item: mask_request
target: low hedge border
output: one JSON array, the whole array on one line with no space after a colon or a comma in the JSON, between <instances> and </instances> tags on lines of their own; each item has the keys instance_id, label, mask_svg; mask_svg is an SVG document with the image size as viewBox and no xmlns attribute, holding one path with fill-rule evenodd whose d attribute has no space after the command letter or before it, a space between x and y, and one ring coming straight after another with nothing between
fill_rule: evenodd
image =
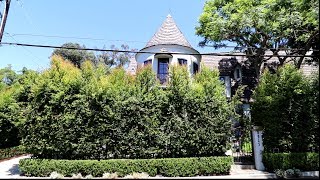
<instances>
[{"instance_id":1,"label":"low hedge border","mask_svg":"<svg viewBox=\"0 0 320 180\"><path fill-rule=\"evenodd\" d=\"M319 153L315 153L308 152L304 153L263 153L263 163L267 171L272 172L273 172L277 169L285 169L283 170L294 168L299 169L305 171L315 171L319 170Z\"/></svg>"},{"instance_id":2,"label":"low hedge border","mask_svg":"<svg viewBox=\"0 0 320 180\"><path fill-rule=\"evenodd\" d=\"M8 148L2 149L0 149L0 160L6 159L20 155L26 154L26 153L23 146L17 146Z\"/></svg>"},{"instance_id":3,"label":"low hedge border","mask_svg":"<svg viewBox=\"0 0 320 180\"><path fill-rule=\"evenodd\" d=\"M168 177L183 177L201 175L222 175L229 174L233 161L232 157L226 156L222 156L220 157L210 157L188 158L175 158L153 159L128 159L96 160L64 160L42 159L24 159L20 160L19 165L21 172L26 176L49 177L50 173L55 171L65 176L69 177L75 174L81 173L83 175L88 175L90 174L95 177L102 177L103 173L112 173L117 172L120 178L133 172L140 173L144 172L152 176L160 175Z\"/></svg>"}]
</instances>

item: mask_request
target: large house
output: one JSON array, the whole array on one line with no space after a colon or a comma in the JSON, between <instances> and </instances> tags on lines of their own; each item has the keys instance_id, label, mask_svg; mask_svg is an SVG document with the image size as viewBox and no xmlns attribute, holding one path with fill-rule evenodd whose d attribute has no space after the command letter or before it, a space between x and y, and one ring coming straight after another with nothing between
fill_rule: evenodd
<instances>
[{"instance_id":1,"label":"large house","mask_svg":"<svg viewBox=\"0 0 320 180\"><path fill-rule=\"evenodd\" d=\"M131 60L127 70L128 73L135 74L136 70L138 66L144 66L150 64L156 73L161 84L165 85L168 81L168 71L169 65L175 64L186 65L189 71L190 76L198 71L200 67L200 63L202 63L206 66L212 69L218 69L220 73L220 79L224 82L226 89L226 95L229 99L234 93L239 83L246 84L250 84L253 71L241 65L246 59L243 53L237 53L228 56L227 54L220 53L221 56L209 55L201 55L197 50L193 48L178 27L171 15L168 15L158 30L149 41L144 48L141 49ZM318 69L318 66L314 65L303 64L302 67L304 74L309 75ZM273 57L267 62L277 62L277 57Z\"/></svg>"}]
</instances>

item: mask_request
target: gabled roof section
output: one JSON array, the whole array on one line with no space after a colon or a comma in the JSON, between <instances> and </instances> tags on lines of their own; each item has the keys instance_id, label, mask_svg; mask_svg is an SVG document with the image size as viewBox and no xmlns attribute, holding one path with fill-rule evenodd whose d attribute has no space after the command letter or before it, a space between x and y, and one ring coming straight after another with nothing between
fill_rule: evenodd
<instances>
[{"instance_id":1,"label":"gabled roof section","mask_svg":"<svg viewBox=\"0 0 320 180\"><path fill-rule=\"evenodd\" d=\"M170 14L169 14L166 19L158 30L147 44L145 47L145 48L157 45L179 45L191 48L193 49L189 42L187 40L184 36L180 30L177 26L174 20Z\"/></svg>"}]
</instances>

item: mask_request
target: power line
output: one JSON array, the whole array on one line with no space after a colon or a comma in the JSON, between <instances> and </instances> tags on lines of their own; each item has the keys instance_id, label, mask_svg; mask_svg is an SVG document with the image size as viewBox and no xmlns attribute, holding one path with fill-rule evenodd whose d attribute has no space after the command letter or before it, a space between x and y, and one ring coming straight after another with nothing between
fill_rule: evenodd
<instances>
[{"instance_id":1,"label":"power line","mask_svg":"<svg viewBox=\"0 0 320 180\"><path fill-rule=\"evenodd\" d=\"M29 50L23 46L21 46L22 48L35 58L41 61L42 61L40 58L35 55ZM17 42L17 40L8 33L6 31L5 34L9 35L13 40ZM31 60L38 65L39 68L39 66L43 69L45 68L43 67L37 63L37 62L32 59ZM0 45L4 43L0 42Z\"/></svg>"},{"instance_id":2,"label":"power line","mask_svg":"<svg viewBox=\"0 0 320 180\"><path fill-rule=\"evenodd\" d=\"M59 46L45 45L31 44L17 43L5 42L1 42L1 44L8 45L22 46L33 47L45 48L62 49L84 50L91 51L111 52L117 52L132 53L136 53L159 54L174 54L193 55L203 55L222 56L242 56L247 57L249 56L254 57L258 57L257 55L236 54L234 53L190 53L170 52L160 52L144 51L124 50L105 49L93 48L85 48L67 47ZM260 55L259 57L316 57L313 55Z\"/></svg>"},{"instance_id":3,"label":"power line","mask_svg":"<svg viewBox=\"0 0 320 180\"><path fill-rule=\"evenodd\" d=\"M72 39L86 40L101 41L110 41L121 42L140 43L148 43L144 41L126 40L113 40L101 38L83 37L73 36L69 36L51 35L34 34L24 33L11 33L13 37L14 36L25 36L40 37L53 38ZM288 50L295 51L304 50L306 49L288 48L260 48L248 46L236 46L222 45L221 48L226 48L245 49L254 49L273 50L279 50L281 51ZM204 45L207 47L212 47L216 48L219 46L209 45ZM316 49L312 51L320 51Z\"/></svg>"},{"instance_id":4,"label":"power line","mask_svg":"<svg viewBox=\"0 0 320 180\"><path fill-rule=\"evenodd\" d=\"M24 7L21 1L22 0L17 0L18 3L23 10L24 11L24 15L31 25L33 26L33 24L29 15L29 14Z\"/></svg>"}]
</instances>

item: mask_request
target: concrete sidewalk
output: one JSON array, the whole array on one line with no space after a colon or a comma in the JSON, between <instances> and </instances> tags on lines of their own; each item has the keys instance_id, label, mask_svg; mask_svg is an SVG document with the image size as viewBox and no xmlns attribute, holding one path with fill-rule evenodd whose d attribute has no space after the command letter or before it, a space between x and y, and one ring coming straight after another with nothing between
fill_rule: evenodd
<instances>
[{"instance_id":1,"label":"concrete sidewalk","mask_svg":"<svg viewBox=\"0 0 320 180\"><path fill-rule=\"evenodd\" d=\"M20 173L18 165L19 165L19 160L21 159L30 158L30 155L24 155L19 157L7 160L0 162L0 177L1 179L16 178L22 178L22 176L20 176Z\"/></svg>"}]
</instances>

